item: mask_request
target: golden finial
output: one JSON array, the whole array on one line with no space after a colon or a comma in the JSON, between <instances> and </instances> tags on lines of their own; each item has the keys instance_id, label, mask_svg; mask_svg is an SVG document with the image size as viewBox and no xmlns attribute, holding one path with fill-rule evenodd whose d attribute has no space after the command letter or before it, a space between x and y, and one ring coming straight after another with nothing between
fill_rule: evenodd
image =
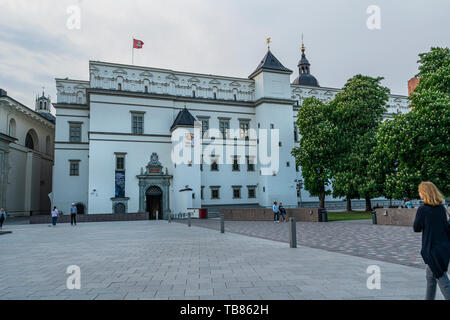
<instances>
[{"instance_id":1,"label":"golden finial","mask_svg":"<svg viewBox=\"0 0 450 320\"><path fill-rule=\"evenodd\" d=\"M271 38L269 37L265 40L267 41L268 48L270 51L270 48Z\"/></svg>"},{"instance_id":2,"label":"golden finial","mask_svg":"<svg viewBox=\"0 0 450 320\"><path fill-rule=\"evenodd\" d=\"M304 37L302 32L302 45L301 50L304 54L306 47L305 49L304 42Z\"/></svg>"}]
</instances>

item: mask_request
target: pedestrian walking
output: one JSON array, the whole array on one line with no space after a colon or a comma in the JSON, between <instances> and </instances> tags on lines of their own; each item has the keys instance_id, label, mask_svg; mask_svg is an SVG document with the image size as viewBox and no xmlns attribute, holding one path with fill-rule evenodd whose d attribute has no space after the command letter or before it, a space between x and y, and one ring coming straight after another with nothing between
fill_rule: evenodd
<instances>
[{"instance_id":1,"label":"pedestrian walking","mask_svg":"<svg viewBox=\"0 0 450 320\"><path fill-rule=\"evenodd\" d=\"M2 229L3 224L6 220L6 212L3 207L2 209L1 207L0 212L0 229Z\"/></svg>"},{"instance_id":2,"label":"pedestrian walking","mask_svg":"<svg viewBox=\"0 0 450 320\"><path fill-rule=\"evenodd\" d=\"M279 208L277 204L277 202L274 202L273 208L274 218L274 223L279 223Z\"/></svg>"},{"instance_id":3,"label":"pedestrian walking","mask_svg":"<svg viewBox=\"0 0 450 320\"><path fill-rule=\"evenodd\" d=\"M72 203L71 209L70 210L71 220L71 224L72 226L76 226L77 209L76 205L74 204L76 203Z\"/></svg>"},{"instance_id":4,"label":"pedestrian walking","mask_svg":"<svg viewBox=\"0 0 450 320\"><path fill-rule=\"evenodd\" d=\"M283 219L283 222L286 222L286 210L283 206L281 202L280 201L279 210L280 214L282 219Z\"/></svg>"},{"instance_id":5,"label":"pedestrian walking","mask_svg":"<svg viewBox=\"0 0 450 320\"><path fill-rule=\"evenodd\" d=\"M424 204L418 208L415 219L413 228L415 232L422 232L422 245L421 254L426 265L426 274L427 286L425 300L434 300L436 295L436 286L438 284L442 293L446 300L450 300L450 281L447 274L450 257L450 223L449 218L444 206L442 205L443 199L443 195L432 182L422 182L418 188L420 198L423 200Z\"/></svg>"},{"instance_id":6,"label":"pedestrian walking","mask_svg":"<svg viewBox=\"0 0 450 320\"><path fill-rule=\"evenodd\" d=\"M56 207L57 206L55 206L52 211L51 214L52 220L52 224L55 228L57 221L59 212L58 211Z\"/></svg>"}]
</instances>

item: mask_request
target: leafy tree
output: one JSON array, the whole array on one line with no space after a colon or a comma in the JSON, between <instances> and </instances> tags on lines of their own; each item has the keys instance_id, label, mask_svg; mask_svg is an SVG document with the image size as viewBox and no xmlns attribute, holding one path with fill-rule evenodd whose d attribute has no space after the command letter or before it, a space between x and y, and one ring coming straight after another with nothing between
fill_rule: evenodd
<instances>
[{"instance_id":1,"label":"leafy tree","mask_svg":"<svg viewBox=\"0 0 450 320\"><path fill-rule=\"evenodd\" d=\"M337 147L338 129L332 120L332 111L329 104L312 97L305 99L301 108L299 109L297 123L301 138L299 147L292 150L292 154L296 159L297 165L301 166L305 189L309 191L311 195L319 197L319 204L320 208L325 208L325 196L331 192L326 188L330 183L331 173L331 169L336 157Z\"/></svg>"},{"instance_id":2,"label":"leafy tree","mask_svg":"<svg viewBox=\"0 0 450 320\"><path fill-rule=\"evenodd\" d=\"M433 181L447 197L450 193L450 60L450 48L431 48L430 52L419 54L419 72L416 76L420 78L419 84L410 98L411 102L411 112L396 117L380 130L377 151L381 156L394 160L395 167L390 169L385 178L386 184L384 194L400 199L405 197L412 198L418 198L417 186L422 181Z\"/></svg>"},{"instance_id":3,"label":"leafy tree","mask_svg":"<svg viewBox=\"0 0 450 320\"><path fill-rule=\"evenodd\" d=\"M347 197L347 210L351 211L351 198L366 198L366 212L371 210L370 200L377 189L376 183L370 173L370 158L376 145L376 133L382 121L388 99L389 89L380 85L381 77L375 78L362 75L357 75L347 81L342 91L336 95L335 99L330 103L334 106L334 121L339 129L339 136L342 152L340 153L333 169L333 197Z\"/></svg>"}]
</instances>

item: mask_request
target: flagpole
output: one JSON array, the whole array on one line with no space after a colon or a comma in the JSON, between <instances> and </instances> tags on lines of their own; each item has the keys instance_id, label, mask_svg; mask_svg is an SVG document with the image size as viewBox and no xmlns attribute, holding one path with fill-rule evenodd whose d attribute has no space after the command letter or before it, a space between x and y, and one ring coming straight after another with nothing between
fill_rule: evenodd
<instances>
[{"instance_id":1,"label":"flagpole","mask_svg":"<svg viewBox=\"0 0 450 320\"><path fill-rule=\"evenodd\" d=\"M131 40L133 40L132 43L133 41L132 48L132 65L134 65L134 38Z\"/></svg>"}]
</instances>

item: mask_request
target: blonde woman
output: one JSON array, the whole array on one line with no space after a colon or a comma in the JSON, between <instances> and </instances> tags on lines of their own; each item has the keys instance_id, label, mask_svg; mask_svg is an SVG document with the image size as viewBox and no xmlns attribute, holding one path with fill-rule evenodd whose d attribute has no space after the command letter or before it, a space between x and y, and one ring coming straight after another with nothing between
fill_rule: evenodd
<instances>
[{"instance_id":1,"label":"blonde woman","mask_svg":"<svg viewBox=\"0 0 450 320\"><path fill-rule=\"evenodd\" d=\"M413 227L415 232L422 232L422 247L421 254L427 266L426 271L427 287L425 300L434 300L436 295L436 285L439 284L440 289L446 300L450 300L450 281L447 274L450 257L450 233L448 217L445 208L442 204L443 200L443 195L432 182L423 182L418 186L419 195L424 203L417 211Z\"/></svg>"}]
</instances>

